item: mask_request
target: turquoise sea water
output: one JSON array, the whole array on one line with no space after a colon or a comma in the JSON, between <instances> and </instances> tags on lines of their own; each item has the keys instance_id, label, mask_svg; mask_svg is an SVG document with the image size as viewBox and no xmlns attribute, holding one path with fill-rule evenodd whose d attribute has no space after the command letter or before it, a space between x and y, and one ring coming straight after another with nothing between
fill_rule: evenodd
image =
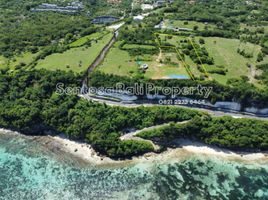
<instances>
[{"instance_id":1,"label":"turquoise sea water","mask_svg":"<svg viewBox=\"0 0 268 200\"><path fill-rule=\"evenodd\" d=\"M47 150L45 146L39 143L20 136L0 135L0 200L53 200L55 199L59 200L94 199L98 200L103 199L149 199L147 200L164 199L232 199L236 200L241 199L268 199L268 166L255 164L248 165L236 162L223 160L201 156L189 156L185 161L169 161L161 163L137 164L126 167L98 168L79 166L78 162L73 160L70 156Z\"/></svg>"}]
</instances>

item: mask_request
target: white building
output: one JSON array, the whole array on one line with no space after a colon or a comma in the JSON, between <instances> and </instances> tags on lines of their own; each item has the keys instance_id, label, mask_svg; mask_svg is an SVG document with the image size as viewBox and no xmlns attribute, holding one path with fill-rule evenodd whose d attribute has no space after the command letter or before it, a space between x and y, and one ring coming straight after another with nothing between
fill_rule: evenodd
<instances>
[{"instance_id":1,"label":"white building","mask_svg":"<svg viewBox=\"0 0 268 200\"><path fill-rule=\"evenodd\" d=\"M150 4L143 4L142 3L141 8L143 11L146 10L150 10L154 9L154 6Z\"/></svg>"}]
</instances>

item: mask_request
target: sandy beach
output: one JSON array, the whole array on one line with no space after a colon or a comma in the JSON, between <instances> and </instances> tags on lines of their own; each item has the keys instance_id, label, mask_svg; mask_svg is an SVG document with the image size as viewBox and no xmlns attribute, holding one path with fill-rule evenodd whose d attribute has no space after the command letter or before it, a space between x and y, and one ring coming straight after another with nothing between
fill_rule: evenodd
<instances>
[{"instance_id":1,"label":"sandy beach","mask_svg":"<svg viewBox=\"0 0 268 200\"><path fill-rule=\"evenodd\" d=\"M188 140L182 139L176 140L177 148L169 148L164 152L158 154L154 153L148 153L141 156L137 157L127 160L114 160L110 158L100 155L88 144L70 140L64 137L64 135L56 136L26 136L16 132L4 129L0 129L0 133L5 134L17 134L31 139L36 140L44 145L46 145L48 149L55 151L70 153L74 157L81 159L92 166L118 166L149 162L153 163L158 162L156 163L167 161L181 161L194 155L202 155L210 157L212 156L221 158L232 161L239 161L247 163L251 163L268 164L268 152L255 153L241 152L236 152L204 144L204 143Z\"/></svg>"},{"instance_id":2,"label":"sandy beach","mask_svg":"<svg viewBox=\"0 0 268 200\"><path fill-rule=\"evenodd\" d=\"M120 161L111 159L107 157L98 155L98 154L89 144L72 141L62 137L56 136L50 138L63 145L63 149L69 153L73 155L81 158L90 163L94 165L116 165L129 164L149 162L158 162L170 160L171 161L180 161L185 159L191 155L196 155L213 156L223 158L227 160L238 160L244 162L253 163L268 164L268 152L255 153L241 152L236 152L212 146L207 145L200 142L194 142L190 140L181 139L177 141L179 147L175 148L168 148L167 151L163 152L159 154L153 153L148 153L142 156L132 158L131 160L124 160Z\"/></svg>"}]
</instances>

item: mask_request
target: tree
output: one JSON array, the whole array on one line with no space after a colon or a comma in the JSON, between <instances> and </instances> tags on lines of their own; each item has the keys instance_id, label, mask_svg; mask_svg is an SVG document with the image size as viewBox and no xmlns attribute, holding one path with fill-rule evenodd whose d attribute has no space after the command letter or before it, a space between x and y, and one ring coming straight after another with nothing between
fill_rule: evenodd
<instances>
[{"instance_id":1,"label":"tree","mask_svg":"<svg viewBox=\"0 0 268 200\"><path fill-rule=\"evenodd\" d=\"M200 37L199 42L201 45L205 44L205 41L202 37L201 39Z\"/></svg>"},{"instance_id":2,"label":"tree","mask_svg":"<svg viewBox=\"0 0 268 200\"><path fill-rule=\"evenodd\" d=\"M257 62L259 62L263 61L264 57L263 53L261 52L259 52L257 56Z\"/></svg>"}]
</instances>

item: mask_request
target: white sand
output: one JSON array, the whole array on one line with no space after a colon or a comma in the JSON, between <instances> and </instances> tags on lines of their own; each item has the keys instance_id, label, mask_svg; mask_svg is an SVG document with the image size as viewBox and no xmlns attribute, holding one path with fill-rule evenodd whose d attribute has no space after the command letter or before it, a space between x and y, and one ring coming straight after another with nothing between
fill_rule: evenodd
<instances>
[{"instance_id":1,"label":"white sand","mask_svg":"<svg viewBox=\"0 0 268 200\"><path fill-rule=\"evenodd\" d=\"M61 144L63 148L66 152L70 153L73 155L83 159L84 160L94 165L107 164L116 162L111 159L107 157L102 157L97 154L97 153L89 144L72 141L68 139L61 136L55 136L51 138Z\"/></svg>"},{"instance_id":2,"label":"white sand","mask_svg":"<svg viewBox=\"0 0 268 200\"><path fill-rule=\"evenodd\" d=\"M18 132L13 131L6 129L0 128L0 133L3 134L14 134L14 135L18 134L22 135Z\"/></svg>"},{"instance_id":3,"label":"white sand","mask_svg":"<svg viewBox=\"0 0 268 200\"><path fill-rule=\"evenodd\" d=\"M111 165L109 166L118 165L125 165L137 163L152 162L160 162L168 160L174 161L178 161L183 160L187 158L192 155L199 155L212 156L222 158L228 160L237 160L245 162L253 163L255 162L268 164L268 153L266 152L256 153L236 152L212 146L207 145L203 143L198 142L194 142L190 140L186 140L182 139L176 141L178 148L171 149L171 148L164 152L159 154L153 153L148 153L144 155L139 157L135 157L130 160L117 161L104 156L100 156L89 144L72 141L68 139L63 136L42 136L44 137L37 136L40 138L48 139L59 144L62 150L84 160L92 165ZM0 129L0 133L5 134L19 134L21 133L11 131L4 129ZM25 136L23 137L36 138L29 136Z\"/></svg>"},{"instance_id":4,"label":"white sand","mask_svg":"<svg viewBox=\"0 0 268 200\"><path fill-rule=\"evenodd\" d=\"M258 153L238 152L231 151L229 150L216 147L207 145L202 143L190 141L191 140L180 140L182 149L183 149L191 153L198 154L211 155L223 158L230 159L237 159L247 161L266 161L268 164L268 156L267 152Z\"/></svg>"},{"instance_id":5,"label":"white sand","mask_svg":"<svg viewBox=\"0 0 268 200\"><path fill-rule=\"evenodd\" d=\"M92 147L88 144L71 141L65 138L59 137L53 137L53 139L64 145L65 150L70 153L83 159L94 165L110 165L125 164L151 162L159 162L167 160L182 160L186 158L190 155L198 155L213 156L229 160L240 160L245 162L249 162L268 163L268 153L255 153L235 152L219 148L213 146L209 146L202 143L190 141L191 140L178 140L179 147L174 149L169 148L168 150L164 152L159 154L153 153L148 153L144 155L139 157L135 157L130 160L119 161L113 160L107 157L103 157L98 155Z\"/></svg>"}]
</instances>

